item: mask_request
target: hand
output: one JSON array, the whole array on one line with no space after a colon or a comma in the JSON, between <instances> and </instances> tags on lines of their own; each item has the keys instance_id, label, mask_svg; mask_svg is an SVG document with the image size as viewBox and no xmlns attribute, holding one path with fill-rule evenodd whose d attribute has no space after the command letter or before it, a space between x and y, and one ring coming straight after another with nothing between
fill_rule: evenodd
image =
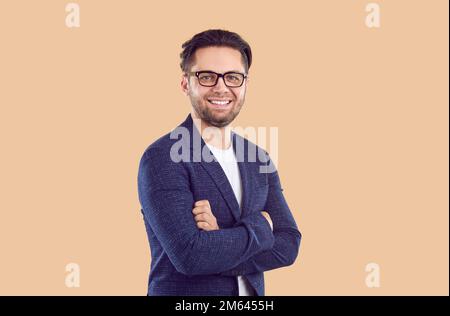
<instances>
[{"instance_id":1,"label":"hand","mask_svg":"<svg viewBox=\"0 0 450 316\"><path fill-rule=\"evenodd\" d=\"M269 223L270 226L273 232L273 223L269 214L270 213L268 213L265 211L261 211L261 213L266 219Z\"/></svg>"},{"instance_id":2,"label":"hand","mask_svg":"<svg viewBox=\"0 0 450 316\"><path fill-rule=\"evenodd\" d=\"M219 230L219 226L218 225L215 217L213 214L208 200L201 200L195 202L194 207L192 211L195 217L194 218L197 224L197 227L206 231Z\"/></svg>"}]
</instances>

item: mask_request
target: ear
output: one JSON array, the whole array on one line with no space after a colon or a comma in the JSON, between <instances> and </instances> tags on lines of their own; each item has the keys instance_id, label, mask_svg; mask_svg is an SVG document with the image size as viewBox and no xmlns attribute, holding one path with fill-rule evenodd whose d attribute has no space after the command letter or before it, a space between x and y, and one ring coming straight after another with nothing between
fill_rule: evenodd
<instances>
[{"instance_id":1,"label":"ear","mask_svg":"<svg viewBox=\"0 0 450 316\"><path fill-rule=\"evenodd\" d=\"M244 82L245 87L246 91L250 80L250 76L249 78L248 74Z\"/></svg>"},{"instance_id":2,"label":"ear","mask_svg":"<svg viewBox=\"0 0 450 316\"><path fill-rule=\"evenodd\" d=\"M181 79L181 88L183 92L186 96L189 94L189 89L188 76L184 73L183 72Z\"/></svg>"}]
</instances>

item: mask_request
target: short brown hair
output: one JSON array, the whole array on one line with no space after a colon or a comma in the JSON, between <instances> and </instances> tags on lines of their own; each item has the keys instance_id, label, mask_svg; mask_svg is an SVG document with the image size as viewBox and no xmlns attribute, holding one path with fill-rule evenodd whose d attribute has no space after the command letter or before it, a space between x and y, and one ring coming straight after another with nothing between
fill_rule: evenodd
<instances>
[{"instance_id":1,"label":"short brown hair","mask_svg":"<svg viewBox=\"0 0 450 316\"><path fill-rule=\"evenodd\" d=\"M183 72L188 72L191 66L192 60L196 50L201 48L214 46L223 47L228 47L236 49L241 53L242 59L246 72L248 72L252 62L252 54L250 46L241 36L236 33L219 29L213 29L204 31L195 35L189 40L182 44L183 51L180 54L181 61L180 66Z\"/></svg>"}]
</instances>

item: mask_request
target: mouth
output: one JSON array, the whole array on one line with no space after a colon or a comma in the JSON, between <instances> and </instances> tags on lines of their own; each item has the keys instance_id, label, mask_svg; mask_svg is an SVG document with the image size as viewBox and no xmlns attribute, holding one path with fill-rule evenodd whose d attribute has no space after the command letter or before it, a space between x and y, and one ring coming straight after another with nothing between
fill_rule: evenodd
<instances>
[{"instance_id":1,"label":"mouth","mask_svg":"<svg viewBox=\"0 0 450 316\"><path fill-rule=\"evenodd\" d=\"M214 106L214 107L221 108L225 108L229 106L232 102L232 100L230 99L207 99L208 103Z\"/></svg>"}]
</instances>

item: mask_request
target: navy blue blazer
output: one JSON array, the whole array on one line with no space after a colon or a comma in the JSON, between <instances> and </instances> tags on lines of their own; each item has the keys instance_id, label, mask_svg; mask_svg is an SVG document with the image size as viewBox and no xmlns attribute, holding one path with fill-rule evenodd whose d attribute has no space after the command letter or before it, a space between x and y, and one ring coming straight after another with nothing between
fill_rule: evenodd
<instances>
[{"instance_id":1,"label":"navy blue blazer","mask_svg":"<svg viewBox=\"0 0 450 316\"><path fill-rule=\"evenodd\" d=\"M206 296L238 296L237 276L242 275L248 280L258 296L264 296L264 276L262 272L293 264L298 254L301 235L284 197L278 174L274 168L266 151L232 131L232 144L236 154L243 152L243 159L238 157L238 164L242 181L242 204L240 208L230 184L223 170L205 144L189 114L187 119L173 131L158 139L146 149L140 161L138 176L138 192L151 252L151 263L147 295ZM213 231L198 230L192 211L194 203L199 200L208 200L220 229ZM268 212L273 222L273 233L268 222L260 212L264 210ZM199 159L198 153L204 151L214 159Z\"/></svg>"}]
</instances>

